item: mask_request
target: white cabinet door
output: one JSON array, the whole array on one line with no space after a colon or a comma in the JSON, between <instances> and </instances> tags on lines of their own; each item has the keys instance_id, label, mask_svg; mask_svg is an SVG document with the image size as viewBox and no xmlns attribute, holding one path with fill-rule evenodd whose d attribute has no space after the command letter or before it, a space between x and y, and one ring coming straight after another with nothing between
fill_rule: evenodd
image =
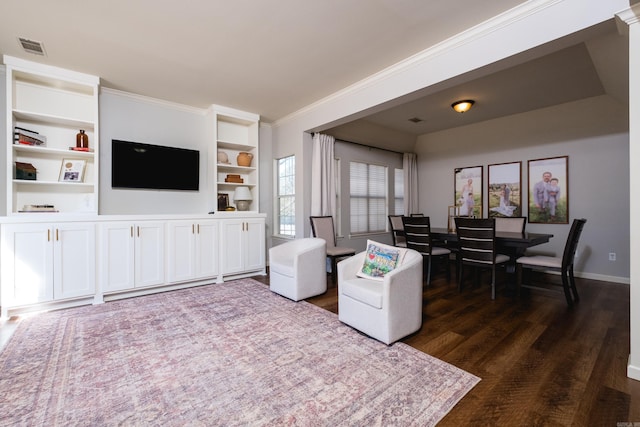
<instances>
[{"instance_id":1,"label":"white cabinet door","mask_svg":"<svg viewBox=\"0 0 640 427\"><path fill-rule=\"evenodd\" d=\"M226 219L221 222L221 235L220 247L222 267L222 274L229 274L244 272L244 259L243 255L244 247L243 242L245 222L243 219Z\"/></svg>"},{"instance_id":2,"label":"white cabinet door","mask_svg":"<svg viewBox=\"0 0 640 427\"><path fill-rule=\"evenodd\" d=\"M55 224L52 231L53 236L54 272L54 296L55 300L94 295L96 291L96 272L95 223L65 223L63 224Z\"/></svg>"},{"instance_id":3,"label":"white cabinet door","mask_svg":"<svg viewBox=\"0 0 640 427\"><path fill-rule=\"evenodd\" d=\"M58 224L36 223L3 225L2 230L3 247L2 252L2 306L18 306L94 295L96 290L95 281L95 225L91 223L62 223Z\"/></svg>"},{"instance_id":4,"label":"white cabinet door","mask_svg":"<svg viewBox=\"0 0 640 427\"><path fill-rule=\"evenodd\" d=\"M141 287L146 286L159 285L164 283L165 235L165 224L162 222L140 222L135 224L135 287Z\"/></svg>"},{"instance_id":5,"label":"white cabinet door","mask_svg":"<svg viewBox=\"0 0 640 427\"><path fill-rule=\"evenodd\" d=\"M50 224L9 224L2 226L2 297L1 297L3 312L9 307L52 301L54 297L53 292L53 256L52 233Z\"/></svg>"},{"instance_id":6,"label":"white cabinet door","mask_svg":"<svg viewBox=\"0 0 640 427\"><path fill-rule=\"evenodd\" d=\"M135 288L135 253L134 224L129 222L107 222L100 225L100 271L99 275L102 285L102 292L118 291Z\"/></svg>"},{"instance_id":7,"label":"white cabinet door","mask_svg":"<svg viewBox=\"0 0 640 427\"><path fill-rule=\"evenodd\" d=\"M222 262L222 274L228 274L241 273L263 269L265 265L265 226L264 219L260 218L245 219L231 219L222 221L222 236L220 249Z\"/></svg>"},{"instance_id":8,"label":"white cabinet door","mask_svg":"<svg viewBox=\"0 0 640 427\"><path fill-rule=\"evenodd\" d=\"M145 286L164 284L164 222L140 222L136 223L123 221L124 222L109 222L101 224L100 243L101 247L100 262L100 277L103 292L109 292L127 290Z\"/></svg>"},{"instance_id":9,"label":"white cabinet door","mask_svg":"<svg viewBox=\"0 0 640 427\"><path fill-rule=\"evenodd\" d=\"M199 279L211 278L216 277L219 273L219 254L218 250L219 240L219 221L212 220L210 221L201 221L196 224L195 258L195 277Z\"/></svg>"},{"instance_id":10,"label":"white cabinet door","mask_svg":"<svg viewBox=\"0 0 640 427\"><path fill-rule=\"evenodd\" d=\"M250 220L246 220L245 233L245 238L246 244L244 252L245 254L245 269L249 271L263 269L265 266L265 223L264 219L252 219Z\"/></svg>"},{"instance_id":11,"label":"white cabinet door","mask_svg":"<svg viewBox=\"0 0 640 427\"><path fill-rule=\"evenodd\" d=\"M168 252L168 264L167 268L168 274L168 281L172 283L190 280L195 277L195 256L196 224L192 221L170 221L168 225L168 242L167 246Z\"/></svg>"}]
</instances>

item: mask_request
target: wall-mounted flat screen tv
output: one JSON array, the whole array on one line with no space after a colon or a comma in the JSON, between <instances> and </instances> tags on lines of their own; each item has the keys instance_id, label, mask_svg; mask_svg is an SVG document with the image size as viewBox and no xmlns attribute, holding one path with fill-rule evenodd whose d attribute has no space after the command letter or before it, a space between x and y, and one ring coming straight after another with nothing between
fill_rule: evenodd
<instances>
[{"instance_id":1,"label":"wall-mounted flat screen tv","mask_svg":"<svg viewBox=\"0 0 640 427\"><path fill-rule=\"evenodd\" d=\"M119 188L178 190L184 190L195 191L199 190L199 151L188 149L163 146L112 139L112 188Z\"/></svg>"}]
</instances>

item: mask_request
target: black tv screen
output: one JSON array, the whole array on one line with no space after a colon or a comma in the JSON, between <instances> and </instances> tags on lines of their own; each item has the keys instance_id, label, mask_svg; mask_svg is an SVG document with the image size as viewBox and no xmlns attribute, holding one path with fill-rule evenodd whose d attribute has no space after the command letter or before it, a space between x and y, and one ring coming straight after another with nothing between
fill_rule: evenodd
<instances>
[{"instance_id":1,"label":"black tv screen","mask_svg":"<svg viewBox=\"0 0 640 427\"><path fill-rule=\"evenodd\" d=\"M199 190L199 151L188 149L154 145L150 144L118 140L112 139L112 188L121 188L154 189L177 190L188 190L195 191Z\"/></svg>"}]
</instances>

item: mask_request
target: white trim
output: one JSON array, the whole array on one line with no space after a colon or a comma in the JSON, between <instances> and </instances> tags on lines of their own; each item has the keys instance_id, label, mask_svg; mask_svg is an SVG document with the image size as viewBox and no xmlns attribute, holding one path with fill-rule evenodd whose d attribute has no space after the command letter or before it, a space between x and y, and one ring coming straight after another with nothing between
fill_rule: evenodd
<instances>
[{"instance_id":1,"label":"white trim","mask_svg":"<svg viewBox=\"0 0 640 427\"><path fill-rule=\"evenodd\" d=\"M101 87L101 93L107 93L120 96L125 97L149 104L156 105L183 111L188 113L192 113L204 116L208 114L209 110L172 102L150 97L105 87Z\"/></svg>"},{"instance_id":2,"label":"white trim","mask_svg":"<svg viewBox=\"0 0 640 427\"><path fill-rule=\"evenodd\" d=\"M94 85L99 85L101 79L97 76L91 75L74 71L17 58L11 56L3 55L3 63L10 66L15 70L35 74L40 74L52 78L56 78L83 84Z\"/></svg>"},{"instance_id":3,"label":"white trim","mask_svg":"<svg viewBox=\"0 0 640 427\"><path fill-rule=\"evenodd\" d=\"M627 367L627 376L632 379L640 381L640 366L635 366L630 363L630 357L629 359L629 363Z\"/></svg>"}]
</instances>

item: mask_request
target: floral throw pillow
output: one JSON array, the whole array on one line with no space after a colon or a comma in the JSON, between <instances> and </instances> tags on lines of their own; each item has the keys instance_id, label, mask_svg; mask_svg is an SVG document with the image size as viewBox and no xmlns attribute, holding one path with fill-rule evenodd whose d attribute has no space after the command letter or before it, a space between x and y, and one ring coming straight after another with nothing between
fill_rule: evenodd
<instances>
[{"instance_id":1,"label":"floral throw pillow","mask_svg":"<svg viewBox=\"0 0 640 427\"><path fill-rule=\"evenodd\" d=\"M384 280L384 275L388 273L400 265L407 249L404 249L368 240L364 263L356 275L359 277L376 280Z\"/></svg>"}]
</instances>

